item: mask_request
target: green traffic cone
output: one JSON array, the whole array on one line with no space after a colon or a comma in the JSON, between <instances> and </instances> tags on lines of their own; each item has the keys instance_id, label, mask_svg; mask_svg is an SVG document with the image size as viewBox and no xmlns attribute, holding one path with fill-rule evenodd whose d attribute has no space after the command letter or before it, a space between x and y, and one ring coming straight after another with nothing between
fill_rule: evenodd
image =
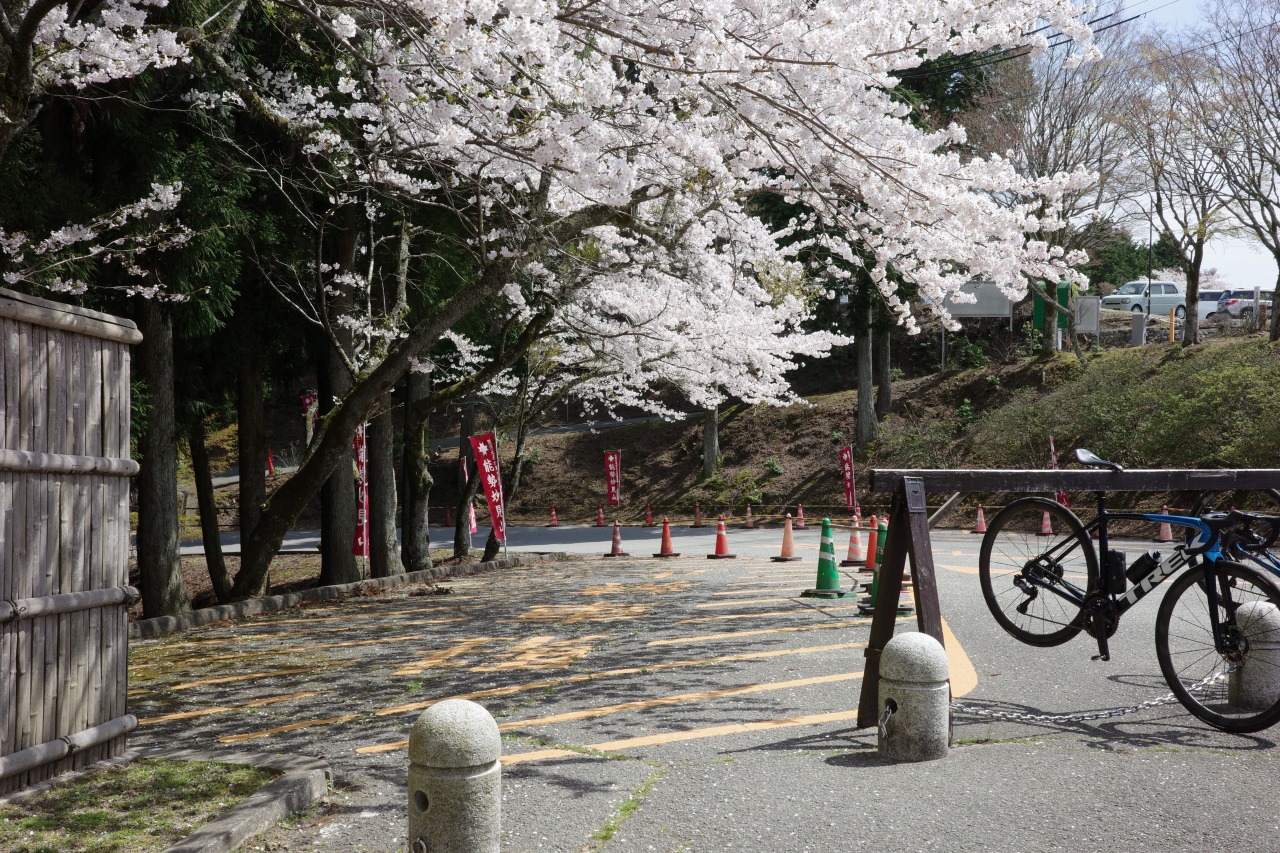
<instances>
[{"instance_id":1,"label":"green traffic cone","mask_svg":"<svg viewBox=\"0 0 1280 853\"><path fill-rule=\"evenodd\" d=\"M836 567L834 546L832 537L831 522L829 518L824 518L822 524L820 551L816 584L815 588L804 591L801 596L810 597L839 598L846 594L840 587L840 578Z\"/></svg>"}]
</instances>

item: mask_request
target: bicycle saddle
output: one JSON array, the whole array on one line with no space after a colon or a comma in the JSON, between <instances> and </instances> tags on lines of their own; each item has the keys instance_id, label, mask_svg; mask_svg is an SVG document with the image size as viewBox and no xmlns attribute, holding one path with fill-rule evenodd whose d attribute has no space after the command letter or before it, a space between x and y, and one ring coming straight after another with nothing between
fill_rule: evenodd
<instances>
[{"instance_id":1,"label":"bicycle saddle","mask_svg":"<svg viewBox=\"0 0 1280 853\"><path fill-rule=\"evenodd\" d=\"M1089 467L1102 468L1117 472L1121 472L1125 469L1119 464L1104 460L1085 448L1078 448L1075 453L1078 462Z\"/></svg>"}]
</instances>

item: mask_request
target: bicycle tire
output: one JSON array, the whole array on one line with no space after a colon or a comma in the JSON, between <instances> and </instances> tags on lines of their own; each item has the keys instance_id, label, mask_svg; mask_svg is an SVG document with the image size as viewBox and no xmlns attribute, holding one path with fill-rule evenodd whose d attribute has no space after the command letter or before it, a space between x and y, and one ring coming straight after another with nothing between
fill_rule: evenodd
<instances>
[{"instance_id":1,"label":"bicycle tire","mask_svg":"<svg viewBox=\"0 0 1280 853\"><path fill-rule=\"evenodd\" d=\"M983 538L979 560L979 577L984 599L993 617L1006 632L1025 644L1042 647L1057 646L1070 640L1082 630L1084 615L1081 608L1034 585L1030 594L1015 583L1028 567L1041 560L1040 574L1052 583L1064 579L1081 589L1089 589L1089 579L1097 577L1097 555L1083 524L1075 514L1055 501L1038 497L1028 497L1013 501L994 515ZM1046 512L1055 535L1043 537L1040 533Z\"/></svg>"},{"instance_id":2,"label":"bicycle tire","mask_svg":"<svg viewBox=\"0 0 1280 853\"><path fill-rule=\"evenodd\" d=\"M1190 713L1216 729L1233 733L1257 732L1280 722L1280 588L1267 574L1244 564L1221 560L1213 570L1199 566L1177 577L1161 602L1156 623L1156 648L1160 669L1173 693ZM1219 613L1243 647L1236 653L1220 653L1215 643L1204 582L1209 573L1218 579ZM1260 648L1264 642L1274 648Z\"/></svg>"}]
</instances>

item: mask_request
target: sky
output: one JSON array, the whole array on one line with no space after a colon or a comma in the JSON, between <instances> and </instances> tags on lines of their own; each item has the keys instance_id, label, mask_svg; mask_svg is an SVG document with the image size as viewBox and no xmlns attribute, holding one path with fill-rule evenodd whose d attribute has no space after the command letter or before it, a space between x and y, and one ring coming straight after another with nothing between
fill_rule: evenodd
<instances>
[{"instance_id":1,"label":"sky","mask_svg":"<svg viewBox=\"0 0 1280 853\"><path fill-rule=\"evenodd\" d=\"M1277 281L1277 267L1273 256L1255 243L1246 240L1221 238L1208 243L1204 269L1216 269L1222 279L1234 287L1275 286ZM1126 5L1127 14L1142 14L1141 23L1172 29L1199 24L1201 0L1131 0Z\"/></svg>"}]
</instances>

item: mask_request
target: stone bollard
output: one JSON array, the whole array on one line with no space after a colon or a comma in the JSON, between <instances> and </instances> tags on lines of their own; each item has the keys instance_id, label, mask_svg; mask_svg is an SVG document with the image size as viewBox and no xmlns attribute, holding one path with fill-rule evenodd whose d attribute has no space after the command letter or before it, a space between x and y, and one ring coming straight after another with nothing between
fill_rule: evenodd
<instances>
[{"instance_id":1,"label":"stone bollard","mask_svg":"<svg viewBox=\"0 0 1280 853\"><path fill-rule=\"evenodd\" d=\"M950 737L950 709L949 666L944 648L936 639L924 633L910 632L893 636L882 650L879 668L879 706L881 710L878 750L881 757L892 762L913 762L939 759L947 755Z\"/></svg>"},{"instance_id":2,"label":"stone bollard","mask_svg":"<svg viewBox=\"0 0 1280 853\"><path fill-rule=\"evenodd\" d=\"M408 803L409 853L498 853L500 837L501 737L495 720L482 706L465 699L447 699L426 709L413 726L409 740Z\"/></svg>"},{"instance_id":3,"label":"stone bollard","mask_svg":"<svg viewBox=\"0 0 1280 853\"><path fill-rule=\"evenodd\" d=\"M1273 638L1280 636L1280 610L1266 601L1242 603L1236 613L1237 624L1243 626L1249 649L1249 656L1242 666L1228 676L1228 700L1231 705L1250 710L1261 710L1271 707L1280 695L1280 643Z\"/></svg>"}]
</instances>

